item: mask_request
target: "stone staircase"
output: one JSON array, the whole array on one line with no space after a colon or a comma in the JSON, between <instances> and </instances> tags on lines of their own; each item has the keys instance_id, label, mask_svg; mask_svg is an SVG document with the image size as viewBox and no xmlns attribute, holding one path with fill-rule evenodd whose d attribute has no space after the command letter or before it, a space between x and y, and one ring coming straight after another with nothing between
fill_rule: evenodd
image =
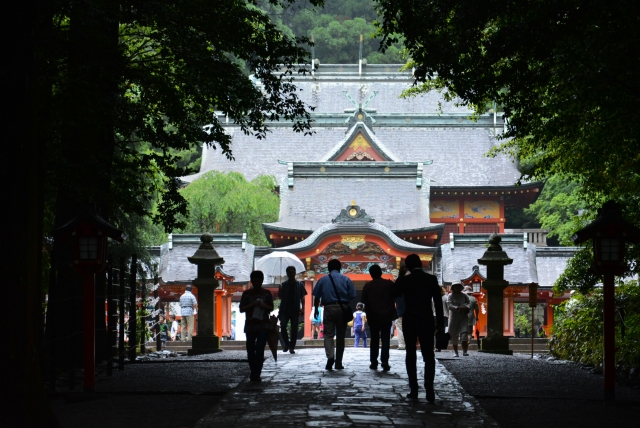
<instances>
[{"instance_id":1,"label":"stone staircase","mask_svg":"<svg viewBox=\"0 0 640 428\"><path fill-rule=\"evenodd\" d=\"M510 349L515 353L531 353L531 338L510 338ZM186 354L191 347L191 342L167 342L166 350ZM245 350L245 341L229 340L222 340L221 344L222 350ZM324 348L323 339L309 340L298 340L295 348ZM548 338L534 338L534 353L548 353L548 348L547 346ZM345 346L350 347L354 346L354 338L345 338ZM469 345L469 350L474 351L478 349L475 338ZM397 339L391 339L391 348L397 348ZM155 348L155 343L146 345L151 349ZM449 344L448 350L454 349Z\"/></svg>"}]
</instances>

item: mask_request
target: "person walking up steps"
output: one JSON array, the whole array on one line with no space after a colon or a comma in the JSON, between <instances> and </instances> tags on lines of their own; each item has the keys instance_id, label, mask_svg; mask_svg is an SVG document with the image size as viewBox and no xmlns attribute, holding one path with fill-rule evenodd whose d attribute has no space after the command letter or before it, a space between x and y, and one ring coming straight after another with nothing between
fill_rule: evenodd
<instances>
[{"instance_id":1,"label":"person walking up steps","mask_svg":"<svg viewBox=\"0 0 640 428\"><path fill-rule=\"evenodd\" d=\"M356 305L356 312L353 313L354 320L353 321L353 327L355 340L354 341L354 347L358 348L361 338L365 349L367 346L367 337L366 333L365 326L367 320L366 315L363 311L364 306L361 302Z\"/></svg>"},{"instance_id":2,"label":"person walking up steps","mask_svg":"<svg viewBox=\"0 0 640 428\"><path fill-rule=\"evenodd\" d=\"M443 316L443 310L439 285L436 277L422 270L422 262L417 254L412 254L406 257L405 264L411 274L397 279L394 288L394 296L404 296L406 308L403 318L403 326L406 348L406 368L409 380L410 392L406 397L414 399L418 397L416 342L419 338L421 352L425 364L424 371L424 383L427 401L431 403L435 401L434 381L435 373L434 332L437 328L438 333L444 333ZM433 316L432 307L436 308L435 325Z\"/></svg>"},{"instance_id":3,"label":"person walking up steps","mask_svg":"<svg viewBox=\"0 0 640 428\"><path fill-rule=\"evenodd\" d=\"M329 274L319 279L313 291L315 311L315 316L319 317L319 308L321 300L324 307L323 320L324 342L325 351L327 359L326 370L333 370L334 362L336 369L345 369L342 363L345 343L345 336L347 323L343 318L343 308L348 309L349 301L357 296L352 280L340 273L341 269L341 264L339 260L335 259L331 259L328 264ZM334 349L334 333L336 336L336 349Z\"/></svg>"}]
</instances>

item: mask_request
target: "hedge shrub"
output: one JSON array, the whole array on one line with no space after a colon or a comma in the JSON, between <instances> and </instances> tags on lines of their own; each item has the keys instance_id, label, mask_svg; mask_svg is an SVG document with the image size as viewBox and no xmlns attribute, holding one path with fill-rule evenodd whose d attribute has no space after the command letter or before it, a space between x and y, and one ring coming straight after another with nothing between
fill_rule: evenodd
<instances>
[{"instance_id":1,"label":"hedge shrub","mask_svg":"<svg viewBox=\"0 0 640 428\"><path fill-rule=\"evenodd\" d=\"M552 335L549 341L550 353L555 357L591 365L598 368L603 366L603 296L601 288L586 294L574 293L571 299L558 306L555 312L555 318ZM631 281L616 287L616 351L617 365L624 370L640 367L640 287L637 281Z\"/></svg>"}]
</instances>

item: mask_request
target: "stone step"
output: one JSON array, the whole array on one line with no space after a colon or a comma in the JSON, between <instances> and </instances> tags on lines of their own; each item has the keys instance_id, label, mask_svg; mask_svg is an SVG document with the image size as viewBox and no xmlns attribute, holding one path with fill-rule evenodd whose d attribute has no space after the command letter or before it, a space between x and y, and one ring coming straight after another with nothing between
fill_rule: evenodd
<instances>
[{"instance_id":1,"label":"stone step","mask_svg":"<svg viewBox=\"0 0 640 428\"><path fill-rule=\"evenodd\" d=\"M515 352L524 353L531 351L531 338L511 338L509 342L511 350ZM191 342L173 342L169 341L166 345L166 349L174 352L185 353L191 348ZM322 339L298 340L296 344L296 348L324 348L324 342ZM246 350L245 341L233 340L223 340L220 347L225 350ZM539 353L548 352L547 342L547 338L536 338L534 341L534 352ZM470 342L468 350L475 351L479 348L475 339ZM354 346L354 338L345 338L345 346L350 347ZM397 339L391 339L391 349L397 348ZM154 348L156 343L149 343L146 347ZM453 350L452 345L450 344L447 350Z\"/></svg>"}]
</instances>

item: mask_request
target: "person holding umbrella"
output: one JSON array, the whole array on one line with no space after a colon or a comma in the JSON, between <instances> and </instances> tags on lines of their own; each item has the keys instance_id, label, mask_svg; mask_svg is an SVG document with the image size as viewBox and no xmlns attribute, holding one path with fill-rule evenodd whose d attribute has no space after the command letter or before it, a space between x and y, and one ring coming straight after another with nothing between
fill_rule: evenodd
<instances>
[{"instance_id":1,"label":"person holding umbrella","mask_svg":"<svg viewBox=\"0 0 640 428\"><path fill-rule=\"evenodd\" d=\"M288 279L279 286L278 292L278 296L281 300L279 313L281 332L284 342L283 353L288 351L292 354L295 354L295 349L298 333L299 316L304 313L304 296L308 294L303 283L296 280L296 268L293 266L288 266L286 272ZM290 332L290 338L287 332L287 327L290 322L291 327Z\"/></svg>"},{"instance_id":2,"label":"person holding umbrella","mask_svg":"<svg viewBox=\"0 0 640 428\"><path fill-rule=\"evenodd\" d=\"M256 382L261 382L261 373L264 360L264 352L270 328L269 314L273 309L273 299L270 291L263 289L264 274L260 271L253 271L250 275L251 288L243 292L241 299L239 308L241 313L246 313L246 320L244 330L246 334L246 347L249 365L251 371L250 380Z\"/></svg>"}]
</instances>

